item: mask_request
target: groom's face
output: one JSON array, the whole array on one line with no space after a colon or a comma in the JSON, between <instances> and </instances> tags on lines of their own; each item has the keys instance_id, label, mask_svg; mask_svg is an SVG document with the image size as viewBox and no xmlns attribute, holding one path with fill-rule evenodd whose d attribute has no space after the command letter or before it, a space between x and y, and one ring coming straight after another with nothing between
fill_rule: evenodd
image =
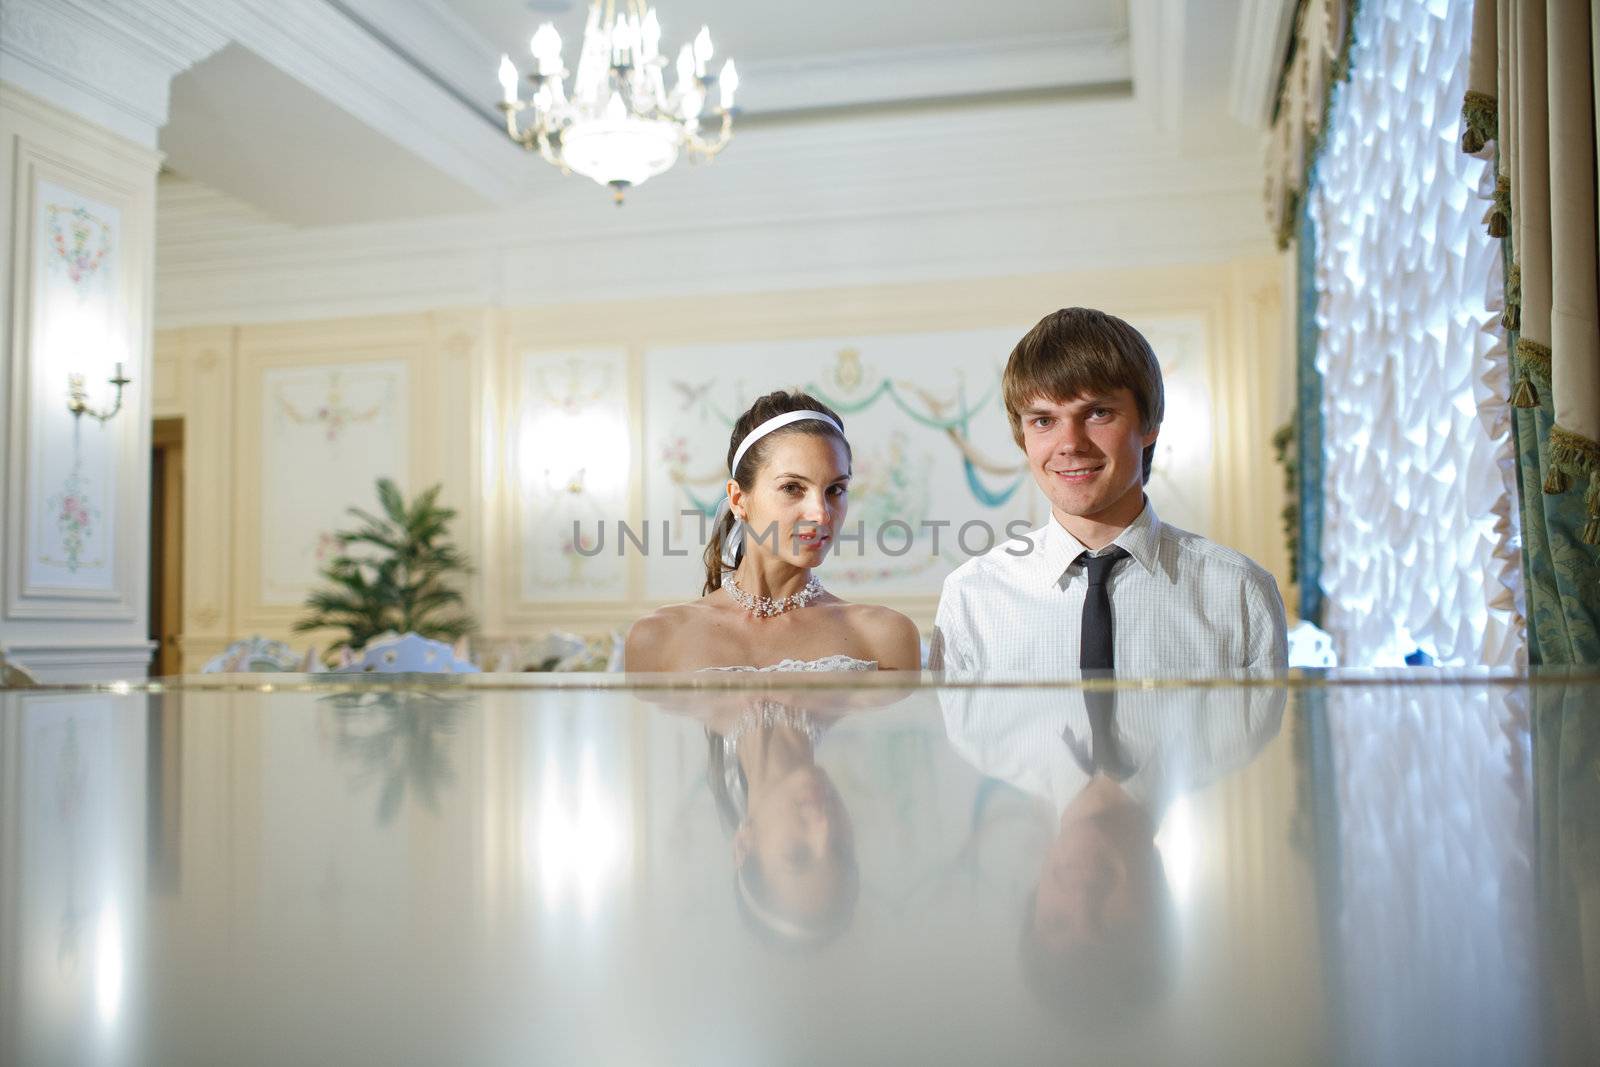
<instances>
[{"instance_id":1,"label":"groom's face","mask_svg":"<svg viewBox=\"0 0 1600 1067\"><path fill-rule=\"evenodd\" d=\"M1038 396L1021 408L1023 445L1032 475L1058 515L1109 520L1142 494L1142 457L1144 448L1155 441L1159 430L1143 431L1136 399L1131 389L1123 387L1104 394L1057 402Z\"/></svg>"}]
</instances>

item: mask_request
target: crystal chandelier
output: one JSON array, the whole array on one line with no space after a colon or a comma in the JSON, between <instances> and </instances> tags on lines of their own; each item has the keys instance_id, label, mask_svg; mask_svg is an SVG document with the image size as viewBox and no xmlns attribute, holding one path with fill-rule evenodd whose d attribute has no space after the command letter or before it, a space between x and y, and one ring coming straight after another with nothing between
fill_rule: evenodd
<instances>
[{"instance_id":1,"label":"crystal chandelier","mask_svg":"<svg viewBox=\"0 0 1600 1067\"><path fill-rule=\"evenodd\" d=\"M567 96L560 35L549 22L539 26L529 45L537 67L527 78L535 88L531 100L519 99L519 72L508 56L502 56L498 75L504 94L500 104L511 138L565 172L576 172L611 188L619 206L626 191L671 168L682 149L699 159L713 159L732 138L733 97L738 85L738 72L730 59L715 76L707 71L714 51L709 30L703 26L692 44L685 44L676 57L674 88L666 90L666 61L659 51L661 29L654 7L646 10L642 0L594 0L589 13L571 96ZM711 90L718 90L718 107L710 114L718 128L710 137L701 124ZM519 126L518 115L531 109L532 121Z\"/></svg>"}]
</instances>

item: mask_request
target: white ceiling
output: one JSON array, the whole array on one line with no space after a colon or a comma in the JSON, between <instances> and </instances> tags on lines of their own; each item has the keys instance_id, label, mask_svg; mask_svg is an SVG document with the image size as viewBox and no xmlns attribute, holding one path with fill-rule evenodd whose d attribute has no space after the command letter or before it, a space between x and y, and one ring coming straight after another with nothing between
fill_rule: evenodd
<instances>
[{"instance_id":1,"label":"white ceiling","mask_svg":"<svg viewBox=\"0 0 1600 1067\"><path fill-rule=\"evenodd\" d=\"M710 26L720 54L734 57L740 65L840 53L947 46L1077 34L1126 35L1128 28L1127 0L923 0L917 3L863 0L804 0L798 3L752 2L748 0L660 0L655 4L663 29L663 51L690 40L702 25ZM575 42L581 34L588 7L582 0L437 0L457 14L498 51L524 54L530 34L541 22L552 21L567 41Z\"/></svg>"},{"instance_id":2,"label":"white ceiling","mask_svg":"<svg viewBox=\"0 0 1600 1067\"><path fill-rule=\"evenodd\" d=\"M361 220L396 218L489 207L489 202L241 45L232 44L172 80L169 123L161 131L160 144L168 170L244 200L269 216L303 226L329 225Z\"/></svg>"},{"instance_id":3,"label":"white ceiling","mask_svg":"<svg viewBox=\"0 0 1600 1067\"><path fill-rule=\"evenodd\" d=\"M464 214L546 200L571 179L515 148L497 127L495 66L503 50L527 66L526 39L540 22L552 19L564 34L570 63L588 6L580 0L322 0L303 25L254 21L231 34L236 42L172 80L171 119L160 135L169 170L294 227L313 227ZM721 56L739 61L743 136L718 166L755 147L755 139L792 138L796 120L845 132L853 124L896 116L895 137L946 145L941 116L965 109L1053 104L1038 135L1065 142L1085 137L1108 99L1139 103L1139 116L1154 116L1147 137L1166 140L1172 152L1229 153L1253 145L1256 133L1229 120L1225 98L1242 0L925 0L920 4L826 0L784 5L748 0L658 0L667 47L710 25ZM842 148L829 162L832 172L848 179L853 156ZM270 9L275 0L236 0L245 7Z\"/></svg>"}]
</instances>

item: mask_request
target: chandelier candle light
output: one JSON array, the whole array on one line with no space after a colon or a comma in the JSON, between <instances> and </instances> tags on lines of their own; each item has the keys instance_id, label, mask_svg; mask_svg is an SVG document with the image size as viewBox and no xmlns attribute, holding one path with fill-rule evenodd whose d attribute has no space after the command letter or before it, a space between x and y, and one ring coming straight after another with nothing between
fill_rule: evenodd
<instances>
[{"instance_id":1,"label":"chandelier candle light","mask_svg":"<svg viewBox=\"0 0 1600 1067\"><path fill-rule=\"evenodd\" d=\"M672 167L681 150L709 161L730 141L738 76L733 60L726 61L719 74L708 73L714 47L706 27L677 53L674 87L666 89L666 60L660 52L661 27L654 8L646 10L642 0L595 0L589 13L571 96L567 96L560 35L549 22L538 27L529 44L537 68L527 76L534 89L531 101L518 97L519 72L508 56L502 56L499 72L508 135L528 150L537 149L545 160L567 172L576 172L611 188L619 206L627 190ZM709 95L716 90L719 103L709 117L720 120L716 134L708 137L701 124ZM518 115L532 109L532 122L519 126Z\"/></svg>"}]
</instances>

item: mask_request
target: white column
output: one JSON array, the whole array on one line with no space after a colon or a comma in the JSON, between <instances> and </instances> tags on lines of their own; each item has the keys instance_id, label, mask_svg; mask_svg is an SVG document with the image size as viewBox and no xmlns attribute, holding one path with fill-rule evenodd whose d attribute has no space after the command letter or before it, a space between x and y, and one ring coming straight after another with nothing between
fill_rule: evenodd
<instances>
[{"instance_id":1,"label":"white column","mask_svg":"<svg viewBox=\"0 0 1600 1067\"><path fill-rule=\"evenodd\" d=\"M108 10L66 0L8 0L0 10L0 222L6 253L0 264L0 642L9 657L46 682L143 678L149 665L148 617L151 360L155 190L161 155L155 148L171 77L223 43L223 39L150 18L119 26L112 20L135 17L139 4ZM107 420L72 413L68 408L70 376L82 375L88 405L103 413L117 401L112 379L119 364L128 380L120 410Z\"/></svg>"}]
</instances>

